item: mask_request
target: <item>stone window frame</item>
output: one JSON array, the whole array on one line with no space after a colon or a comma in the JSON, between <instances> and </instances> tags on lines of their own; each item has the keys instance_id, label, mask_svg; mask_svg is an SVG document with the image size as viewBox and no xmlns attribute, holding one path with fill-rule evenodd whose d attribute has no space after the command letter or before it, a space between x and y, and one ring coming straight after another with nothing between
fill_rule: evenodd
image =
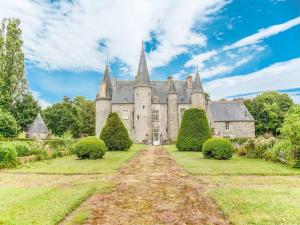
<instances>
[{"instance_id":1,"label":"stone window frame","mask_svg":"<svg viewBox=\"0 0 300 225\"><path fill-rule=\"evenodd\" d=\"M157 109L153 109L152 112L152 121L156 121L155 122L159 121L159 110Z\"/></svg>"},{"instance_id":2,"label":"stone window frame","mask_svg":"<svg viewBox=\"0 0 300 225\"><path fill-rule=\"evenodd\" d=\"M225 130L228 131L230 130L230 122L225 122Z\"/></svg>"},{"instance_id":3,"label":"stone window frame","mask_svg":"<svg viewBox=\"0 0 300 225\"><path fill-rule=\"evenodd\" d=\"M123 109L122 112L122 119L124 120L128 120L129 118L129 110L127 109Z\"/></svg>"}]
</instances>

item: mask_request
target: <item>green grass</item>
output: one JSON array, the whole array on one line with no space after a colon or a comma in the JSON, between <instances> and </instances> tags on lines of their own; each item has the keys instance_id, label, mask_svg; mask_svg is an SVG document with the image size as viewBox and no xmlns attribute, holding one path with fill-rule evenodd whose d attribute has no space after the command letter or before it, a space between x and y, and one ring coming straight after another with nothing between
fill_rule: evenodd
<instances>
[{"instance_id":1,"label":"green grass","mask_svg":"<svg viewBox=\"0 0 300 225\"><path fill-rule=\"evenodd\" d=\"M201 152L190 152L178 151L175 145L166 145L165 147L168 151L175 159L175 160L189 172L192 174L211 175L296 175L300 174L300 170L288 167L280 164L262 160L260 159L252 159L241 157L235 156L229 160L224 160L204 159L204 158Z\"/></svg>"},{"instance_id":2,"label":"green grass","mask_svg":"<svg viewBox=\"0 0 300 225\"><path fill-rule=\"evenodd\" d=\"M102 159L92 160L80 160L75 156L69 156L45 161L35 162L23 165L17 169L7 171L15 173L24 173L59 174L111 174L115 172L125 162L134 156L143 146L137 144L132 146L130 150L126 151L107 151L105 155Z\"/></svg>"},{"instance_id":3,"label":"green grass","mask_svg":"<svg viewBox=\"0 0 300 225\"><path fill-rule=\"evenodd\" d=\"M65 216L78 207L80 203L96 192L100 192L111 191L113 187L110 177L118 168L137 153L144 145L135 145L128 151L123 151L107 152L104 159L96 160L78 160L72 156L47 161L31 163L14 170L5 170L5 174L0 172L0 225L24 225L35 224L52 225L56 224L65 218ZM71 222L71 224L79 224L84 222L87 217L89 212L85 211L79 211Z\"/></svg>"},{"instance_id":4,"label":"green grass","mask_svg":"<svg viewBox=\"0 0 300 225\"><path fill-rule=\"evenodd\" d=\"M180 152L176 150L175 146L171 145L165 147L176 161L205 185L209 193L232 224L236 224L279 225L283 224L298 225L300 220L300 170L290 168L279 164L257 159L250 159L239 157L235 157L231 160L223 161L203 159L201 152Z\"/></svg>"}]
</instances>

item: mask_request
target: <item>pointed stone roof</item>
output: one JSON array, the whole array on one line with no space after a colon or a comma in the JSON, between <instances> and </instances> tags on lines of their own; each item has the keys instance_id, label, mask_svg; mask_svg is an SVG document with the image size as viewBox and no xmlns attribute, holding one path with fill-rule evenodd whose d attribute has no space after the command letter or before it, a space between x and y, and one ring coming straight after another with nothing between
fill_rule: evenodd
<instances>
[{"instance_id":1,"label":"pointed stone roof","mask_svg":"<svg viewBox=\"0 0 300 225\"><path fill-rule=\"evenodd\" d=\"M168 94L177 94L177 92L174 81L171 77L170 81Z\"/></svg>"},{"instance_id":2,"label":"pointed stone roof","mask_svg":"<svg viewBox=\"0 0 300 225\"><path fill-rule=\"evenodd\" d=\"M151 86L148 70L147 65L144 48L144 42L142 42L142 47L138 69L135 81L136 82L135 86Z\"/></svg>"},{"instance_id":3,"label":"pointed stone roof","mask_svg":"<svg viewBox=\"0 0 300 225\"><path fill-rule=\"evenodd\" d=\"M198 68L197 69L197 70L193 85L192 89L192 93L200 93L204 92L203 89L199 73Z\"/></svg>"},{"instance_id":4,"label":"pointed stone roof","mask_svg":"<svg viewBox=\"0 0 300 225\"><path fill-rule=\"evenodd\" d=\"M107 98L111 98L112 96L112 86L110 76L109 70L109 66L107 65L106 64L105 72L103 77L103 81L101 82L106 83L106 96Z\"/></svg>"},{"instance_id":5,"label":"pointed stone roof","mask_svg":"<svg viewBox=\"0 0 300 225\"><path fill-rule=\"evenodd\" d=\"M41 113L39 113L34 121L30 126L27 132L28 133L49 133L49 131L45 123L40 114Z\"/></svg>"}]
</instances>

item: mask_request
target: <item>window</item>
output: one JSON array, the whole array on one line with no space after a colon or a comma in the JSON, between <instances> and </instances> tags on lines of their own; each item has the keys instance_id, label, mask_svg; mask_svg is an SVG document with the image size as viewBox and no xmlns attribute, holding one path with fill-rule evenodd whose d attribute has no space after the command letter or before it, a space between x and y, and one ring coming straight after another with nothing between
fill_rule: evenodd
<instances>
[{"instance_id":1,"label":"window","mask_svg":"<svg viewBox=\"0 0 300 225\"><path fill-rule=\"evenodd\" d=\"M186 109L184 108L180 108L180 116L183 117L183 115Z\"/></svg>"},{"instance_id":2,"label":"window","mask_svg":"<svg viewBox=\"0 0 300 225\"><path fill-rule=\"evenodd\" d=\"M153 141L158 141L159 139L159 130L160 129L156 128L154 129L153 130Z\"/></svg>"},{"instance_id":3,"label":"window","mask_svg":"<svg viewBox=\"0 0 300 225\"><path fill-rule=\"evenodd\" d=\"M122 119L124 120L128 120L129 118L129 111L127 110L123 110L122 113Z\"/></svg>"},{"instance_id":4,"label":"window","mask_svg":"<svg viewBox=\"0 0 300 225\"><path fill-rule=\"evenodd\" d=\"M139 120L139 115L137 115L137 119Z\"/></svg>"},{"instance_id":5,"label":"window","mask_svg":"<svg viewBox=\"0 0 300 225\"><path fill-rule=\"evenodd\" d=\"M145 109L145 105L141 106L144 108L142 109Z\"/></svg>"},{"instance_id":6,"label":"window","mask_svg":"<svg viewBox=\"0 0 300 225\"><path fill-rule=\"evenodd\" d=\"M159 110L155 109L152 111L152 120L155 121L159 121Z\"/></svg>"},{"instance_id":7,"label":"window","mask_svg":"<svg viewBox=\"0 0 300 225\"><path fill-rule=\"evenodd\" d=\"M228 130L230 129L230 123L229 122L225 122L225 129Z\"/></svg>"}]
</instances>

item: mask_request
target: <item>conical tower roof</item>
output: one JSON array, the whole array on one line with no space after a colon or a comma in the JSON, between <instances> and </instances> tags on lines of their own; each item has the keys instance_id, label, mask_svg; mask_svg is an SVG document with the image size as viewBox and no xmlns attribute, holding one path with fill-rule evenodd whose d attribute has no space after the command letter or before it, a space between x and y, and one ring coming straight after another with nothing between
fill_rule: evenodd
<instances>
[{"instance_id":1,"label":"conical tower roof","mask_svg":"<svg viewBox=\"0 0 300 225\"><path fill-rule=\"evenodd\" d=\"M197 70L193 85L192 89L192 93L200 93L204 92L201 81L198 69L197 67Z\"/></svg>"},{"instance_id":2,"label":"conical tower roof","mask_svg":"<svg viewBox=\"0 0 300 225\"><path fill-rule=\"evenodd\" d=\"M106 83L106 96L107 98L111 98L112 96L112 86L110 76L109 69L108 65L106 65L105 72L103 78L103 83Z\"/></svg>"},{"instance_id":3,"label":"conical tower roof","mask_svg":"<svg viewBox=\"0 0 300 225\"><path fill-rule=\"evenodd\" d=\"M41 113L39 113L34 121L30 126L27 132L28 133L49 133L49 131L45 123L40 114Z\"/></svg>"},{"instance_id":4,"label":"conical tower roof","mask_svg":"<svg viewBox=\"0 0 300 225\"><path fill-rule=\"evenodd\" d=\"M170 81L168 94L177 94L177 92L174 81L171 77Z\"/></svg>"},{"instance_id":5,"label":"conical tower roof","mask_svg":"<svg viewBox=\"0 0 300 225\"><path fill-rule=\"evenodd\" d=\"M135 86L151 86L148 70L147 65L144 48L144 42L142 42L142 47L138 69L136 77L136 82Z\"/></svg>"}]
</instances>

